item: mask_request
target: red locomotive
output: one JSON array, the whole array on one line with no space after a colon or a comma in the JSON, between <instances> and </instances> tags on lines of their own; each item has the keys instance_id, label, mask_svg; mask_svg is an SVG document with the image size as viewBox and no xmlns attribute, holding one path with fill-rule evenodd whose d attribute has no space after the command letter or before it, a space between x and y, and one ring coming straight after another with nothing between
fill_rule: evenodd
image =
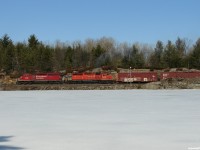
<instances>
[{"instance_id":1,"label":"red locomotive","mask_svg":"<svg viewBox=\"0 0 200 150\"><path fill-rule=\"evenodd\" d=\"M60 74L58 73L41 73L37 74L24 74L17 80L17 84L26 84L41 83L62 83L62 78Z\"/></svg>"}]
</instances>

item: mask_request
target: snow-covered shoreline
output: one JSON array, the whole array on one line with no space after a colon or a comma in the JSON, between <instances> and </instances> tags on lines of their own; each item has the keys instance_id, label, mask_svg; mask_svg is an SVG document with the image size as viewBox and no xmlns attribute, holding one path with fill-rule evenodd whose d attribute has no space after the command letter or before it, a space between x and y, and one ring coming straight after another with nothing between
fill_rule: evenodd
<instances>
[{"instance_id":1,"label":"snow-covered shoreline","mask_svg":"<svg viewBox=\"0 0 200 150\"><path fill-rule=\"evenodd\" d=\"M200 136L200 108L199 110L200 103L199 99L200 95L199 90L108 90L101 91L97 90L80 91L73 90L69 91L0 91L0 150L7 147L7 149L12 150L28 149L29 150L93 150L119 150L123 149L130 150L134 149L147 150L145 149L153 150L157 149L168 150L186 149L189 147L198 147Z\"/></svg>"}]
</instances>

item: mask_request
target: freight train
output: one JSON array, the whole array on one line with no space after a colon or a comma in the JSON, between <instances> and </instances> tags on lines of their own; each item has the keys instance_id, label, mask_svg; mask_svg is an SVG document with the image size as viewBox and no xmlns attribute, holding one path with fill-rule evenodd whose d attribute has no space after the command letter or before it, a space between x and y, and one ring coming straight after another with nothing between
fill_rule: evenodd
<instances>
[{"instance_id":1,"label":"freight train","mask_svg":"<svg viewBox=\"0 0 200 150\"><path fill-rule=\"evenodd\" d=\"M112 74L108 73L85 73L87 72L81 73L67 74L63 76L62 77L60 73L49 73L29 74L24 74L19 78L17 80L17 84L25 84L46 83L52 83L63 84L61 83L75 84L98 83L103 84L124 83L143 83L156 82L161 80L172 79L172 78L179 79L196 78L200 78L200 71L190 72L163 72L157 73L159 72L152 72L148 71L150 72L138 72L120 73L116 73Z\"/></svg>"}]
</instances>

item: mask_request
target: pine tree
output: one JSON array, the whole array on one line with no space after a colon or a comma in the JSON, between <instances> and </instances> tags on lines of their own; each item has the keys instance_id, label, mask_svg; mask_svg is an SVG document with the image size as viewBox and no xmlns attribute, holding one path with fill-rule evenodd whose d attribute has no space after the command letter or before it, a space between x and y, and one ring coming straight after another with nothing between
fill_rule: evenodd
<instances>
[{"instance_id":1,"label":"pine tree","mask_svg":"<svg viewBox=\"0 0 200 150\"><path fill-rule=\"evenodd\" d=\"M8 35L7 34L5 35L0 39L1 55L1 61L0 61L2 65L1 66L2 69L7 73L9 73L13 71L15 67L15 59L14 46L12 41Z\"/></svg>"},{"instance_id":2,"label":"pine tree","mask_svg":"<svg viewBox=\"0 0 200 150\"><path fill-rule=\"evenodd\" d=\"M194 48L189 58L189 63L190 67L198 69L200 69L200 40L199 38L194 46Z\"/></svg>"},{"instance_id":3,"label":"pine tree","mask_svg":"<svg viewBox=\"0 0 200 150\"><path fill-rule=\"evenodd\" d=\"M154 51L150 57L150 64L151 68L154 68L159 69L163 68L163 49L164 51L163 43L160 41L158 41L156 45L156 47Z\"/></svg>"}]
</instances>

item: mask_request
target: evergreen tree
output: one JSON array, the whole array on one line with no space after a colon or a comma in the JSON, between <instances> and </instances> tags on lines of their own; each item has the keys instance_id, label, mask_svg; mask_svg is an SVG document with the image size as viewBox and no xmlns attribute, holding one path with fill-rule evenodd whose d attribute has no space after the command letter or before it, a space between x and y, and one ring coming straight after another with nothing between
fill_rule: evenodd
<instances>
[{"instance_id":1,"label":"evergreen tree","mask_svg":"<svg viewBox=\"0 0 200 150\"><path fill-rule=\"evenodd\" d=\"M175 45L170 41L169 40L165 48L164 55L164 59L166 67L172 68L176 68L181 66L181 59L180 59L178 51L176 49Z\"/></svg>"},{"instance_id":2,"label":"evergreen tree","mask_svg":"<svg viewBox=\"0 0 200 150\"><path fill-rule=\"evenodd\" d=\"M2 64L1 66L3 70L7 73L9 73L15 69L15 59L14 46L12 41L8 35L4 35L0 40L1 56L0 61Z\"/></svg>"},{"instance_id":3,"label":"evergreen tree","mask_svg":"<svg viewBox=\"0 0 200 150\"><path fill-rule=\"evenodd\" d=\"M176 48L178 52L178 54L181 55L179 56L183 58L184 54L185 56L186 50L186 44L185 40L181 39L178 37L178 39L176 41Z\"/></svg>"},{"instance_id":4,"label":"evergreen tree","mask_svg":"<svg viewBox=\"0 0 200 150\"><path fill-rule=\"evenodd\" d=\"M26 69L24 68L27 68L25 60L26 59L27 47L25 44L21 43L17 43L15 47L15 51L16 63L16 70L19 72L26 72Z\"/></svg>"},{"instance_id":5,"label":"evergreen tree","mask_svg":"<svg viewBox=\"0 0 200 150\"><path fill-rule=\"evenodd\" d=\"M45 46L41 47L41 58L40 62L41 62L40 66L40 70L42 70L44 72L49 72L53 71L53 56L52 52L53 52L51 48L49 46L43 47Z\"/></svg>"},{"instance_id":6,"label":"evergreen tree","mask_svg":"<svg viewBox=\"0 0 200 150\"><path fill-rule=\"evenodd\" d=\"M28 45L29 51L26 53L28 53L28 57L29 61L28 59L27 62L29 65L29 67L32 73L33 72L38 71L38 72L42 71L40 70L41 60L40 62L41 56L41 51L40 47L41 45L38 41L38 40L35 35L30 35L30 37L28 39Z\"/></svg>"},{"instance_id":7,"label":"evergreen tree","mask_svg":"<svg viewBox=\"0 0 200 150\"><path fill-rule=\"evenodd\" d=\"M39 43L37 37L33 34L34 35L30 35L30 37L28 39L28 46L31 48L36 48L36 47Z\"/></svg>"},{"instance_id":8,"label":"evergreen tree","mask_svg":"<svg viewBox=\"0 0 200 150\"><path fill-rule=\"evenodd\" d=\"M91 59L92 63L90 63L96 67L99 67L105 64L105 56L106 58L105 54L105 50L101 47L102 46L98 44L95 48L92 49L91 55L92 59L91 57L92 61Z\"/></svg>"},{"instance_id":9,"label":"evergreen tree","mask_svg":"<svg viewBox=\"0 0 200 150\"><path fill-rule=\"evenodd\" d=\"M65 53L65 58L64 59L66 68L68 69L73 67L73 58L74 52L71 46L68 46Z\"/></svg>"},{"instance_id":10,"label":"evergreen tree","mask_svg":"<svg viewBox=\"0 0 200 150\"><path fill-rule=\"evenodd\" d=\"M130 61L130 67L135 68L143 68L145 64L145 61L144 56L142 52L139 52L139 50L137 46L135 45L134 44L131 52Z\"/></svg>"},{"instance_id":11,"label":"evergreen tree","mask_svg":"<svg viewBox=\"0 0 200 150\"><path fill-rule=\"evenodd\" d=\"M151 68L155 68L159 69L163 68L163 49L164 51L163 43L160 41L158 41L156 45L156 47L153 53L150 58L150 64Z\"/></svg>"},{"instance_id":12,"label":"evergreen tree","mask_svg":"<svg viewBox=\"0 0 200 150\"><path fill-rule=\"evenodd\" d=\"M189 58L189 66L193 68L200 69L200 40L199 38L194 46L194 48Z\"/></svg>"},{"instance_id":13,"label":"evergreen tree","mask_svg":"<svg viewBox=\"0 0 200 150\"><path fill-rule=\"evenodd\" d=\"M176 41L176 47L177 59L180 61L179 66L180 67L186 67L187 66L186 63L186 44L185 40L178 38Z\"/></svg>"},{"instance_id":14,"label":"evergreen tree","mask_svg":"<svg viewBox=\"0 0 200 150\"><path fill-rule=\"evenodd\" d=\"M125 68L129 68L131 66L129 58L129 56L124 56L122 60L122 69L124 67Z\"/></svg>"}]
</instances>

